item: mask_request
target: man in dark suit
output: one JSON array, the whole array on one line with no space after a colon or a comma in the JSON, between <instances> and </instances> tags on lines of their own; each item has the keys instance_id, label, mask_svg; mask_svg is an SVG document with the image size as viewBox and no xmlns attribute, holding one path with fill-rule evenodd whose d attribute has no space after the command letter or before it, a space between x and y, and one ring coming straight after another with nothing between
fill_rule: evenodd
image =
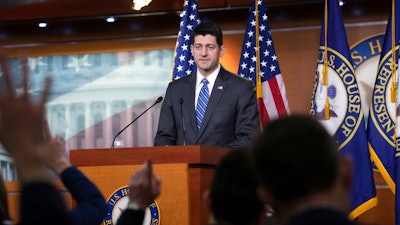
<instances>
[{"instance_id":1,"label":"man in dark suit","mask_svg":"<svg viewBox=\"0 0 400 225\"><path fill-rule=\"evenodd\" d=\"M247 147L256 134L260 131L259 113L254 85L251 81L234 74L224 69L220 64L220 59L226 51L222 38L222 31L216 24L209 22L202 22L193 31L191 48L197 67L197 72L170 83L167 90L160 114L158 130L154 142L154 146L167 145L205 145L232 148Z\"/></svg>"}]
</instances>

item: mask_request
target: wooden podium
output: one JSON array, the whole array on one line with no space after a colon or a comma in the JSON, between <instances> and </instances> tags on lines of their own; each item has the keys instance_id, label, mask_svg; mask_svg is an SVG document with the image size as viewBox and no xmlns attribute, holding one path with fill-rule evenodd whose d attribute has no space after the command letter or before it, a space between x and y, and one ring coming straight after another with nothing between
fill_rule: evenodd
<instances>
[{"instance_id":1,"label":"wooden podium","mask_svg":"<svg viewBox=\"0 0 400 225\"><path fill-rule=\"evenodd\" d=\"M203 146L174 146L152 147L126 148L70 150L70 160L72 164L76 166L97 185L107 201L116 190L128 185L129 178L134 171L142 166L145 159L151 159L153 163L153 171L160 176L162 184L160 197L156 200L159 210L159 217L161 225L177 225L175 224L199 225L206 224L208 219L209 213L203 202L202 195L205 190L209 188L215 166L221 157L226 154L229 150L223 148Z\"/></svg>"}]
</instances>

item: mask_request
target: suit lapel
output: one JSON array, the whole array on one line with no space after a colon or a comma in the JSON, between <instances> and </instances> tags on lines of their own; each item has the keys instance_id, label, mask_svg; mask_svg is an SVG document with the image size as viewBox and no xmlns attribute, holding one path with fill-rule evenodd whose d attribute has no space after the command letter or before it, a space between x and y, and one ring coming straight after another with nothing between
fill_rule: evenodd
<instances>
[{"instance_id":1,"label":"suit lapel","mask_svg":"<svg viewBox=\"0 0 400 225\"><path fill-rule=\"evenodd\" d=\"M196 79L196 75L192 74L190 78L186 81L190 84L188 85L183 85L184 89L183 94L184 92L183 100L184 98L184 106L185 104L184 113L185 121L188 121L188 124L186 128L187 130L189 129L195 134L197 134L196 116L195 111L195 97Z\"/></svg>"}]
</instances>

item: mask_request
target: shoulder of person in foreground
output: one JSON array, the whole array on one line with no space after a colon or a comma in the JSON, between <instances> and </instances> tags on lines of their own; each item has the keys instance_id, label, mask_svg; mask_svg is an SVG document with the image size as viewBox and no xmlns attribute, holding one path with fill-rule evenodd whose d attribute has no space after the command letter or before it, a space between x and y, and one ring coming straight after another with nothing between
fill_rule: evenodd
<instances>
[{"instance_id":1,"label":"shoulder of person in foreground","mask_svg":"<svg viewBox=\"0 0 400 225\"><path fill-rule=\"evenodd\" d=\"M61 137L57 134L53 139L48 125L45 125L45 135L49 146L46 152L45 151L47 166L55 172L60 178L64 185L68 190L77 204L70 212L70 213L75 225L99 225L104 218L106 211L106 203L104 198L97 186L92 182L77 168L71 165L70 161L68 159L62 143Z\"/></svg>"},{"instance_id":2,"label":"shoulder of person in foreground","mask_svg":"<svg viewBox=\"0 0 400 225\"><path fill-rule=\"evenodd\" d=\"M302 211L293 216L289 221L287 225L318 225L322 224L327 225L361 225L356 222L351 220L350 220L347 214L343 212L333 208L323 207L315 207Z\"/></svg>"}]
</instances>

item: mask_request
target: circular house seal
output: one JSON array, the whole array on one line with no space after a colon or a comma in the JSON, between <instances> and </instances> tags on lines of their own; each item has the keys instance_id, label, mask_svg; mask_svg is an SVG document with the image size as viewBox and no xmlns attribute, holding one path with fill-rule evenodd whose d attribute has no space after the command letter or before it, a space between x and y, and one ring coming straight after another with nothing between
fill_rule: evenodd
<instances>
[{"instance_id":1,"label":"circular house seal","mask_svg":"<svg viewBox=\"0 0 400 225\"><path fill-rule=\"evenodd\" d=\"M106 207L107 209L105 217L103 221L105 225L116 225L118 219L124 210L127 208L129 200L129 186L125 186L118 189L113 193L111 194L106 203ZM142 225L160 225L160 221L159 206L155 200L147 209L145 213L145 217Z\"/></svg>"}]
</instances>

